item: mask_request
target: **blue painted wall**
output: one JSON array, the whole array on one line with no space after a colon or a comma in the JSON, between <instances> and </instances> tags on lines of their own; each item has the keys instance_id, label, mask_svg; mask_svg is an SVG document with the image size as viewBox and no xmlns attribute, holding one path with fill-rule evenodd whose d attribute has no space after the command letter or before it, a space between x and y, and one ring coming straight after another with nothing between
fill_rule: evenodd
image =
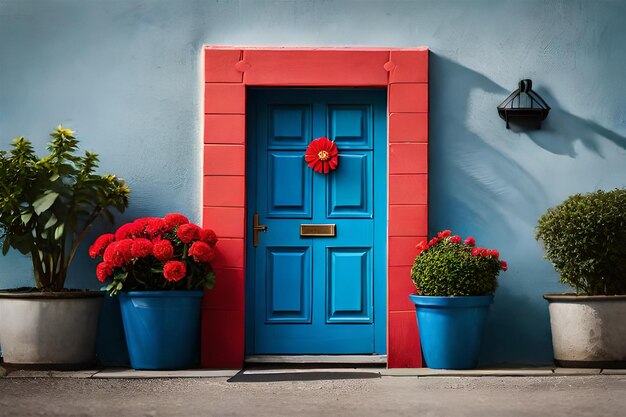
<instances>
[{"instance_id":1,"label":"blue painted wall","mask_svg":"<svg viewBox=\"0 0 626 417\"><path fill-rule=\"evenodd\" d=\"M128 218L180 210L199 222L201 210L201 45L238 45L431 47L430 186L430 232L448 228L461 235L473 234L481 245L498 248L511 267L501 278L484 345L483 363L543 363L551 360L548 317L542 293L564 290L532 235L539 214L573 193L626 186L626 38L626 3L619 1L505 1L501 0L445 1L344 1L64 0L0 0L0 146L5 150L13 137L26 134L42 151L48 131L59 122L76 130L85 148L101 153L102 170L126 178L133 190ZM522 78L532 78L536 89L553 109L541 132L519 133L506 130L495 109ZM13 254L0 259L0 288L30 284L29 259ZM85 246L70 275L70 286L97 287Z\"/></svg>"}]
</instances>

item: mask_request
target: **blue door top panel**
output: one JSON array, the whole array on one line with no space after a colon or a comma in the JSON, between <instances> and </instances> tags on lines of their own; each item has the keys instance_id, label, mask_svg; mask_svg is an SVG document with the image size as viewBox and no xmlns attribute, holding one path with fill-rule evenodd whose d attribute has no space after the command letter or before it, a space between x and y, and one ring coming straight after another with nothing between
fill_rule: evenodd
<instances>
[{"instance_id":1,"label":"blue door top panel","mask_svg":"<svg viewBox=\"0 0 626 417\"><path fill-rule=\"evenodd\" d=\"M307 146L312 133L312 107L309 105L289 104L291 105L271 105L261 111L261 117L267 118L262 122L262 126L266 124L268 132L268 149L301 149Z\"/></svg>"},{"instance_id":2,"label":"blue door top panel","mask_svg":"<svg viewBox=\"0 0 626 417\"><path fill-rule=\"evenodd\" d=\"M327 131L327 137L335 142L340 149L372 149L373 110L371 105L340 104L342 105L329 105L327 120L328 124Z\"/></svg>"}]
</instances>

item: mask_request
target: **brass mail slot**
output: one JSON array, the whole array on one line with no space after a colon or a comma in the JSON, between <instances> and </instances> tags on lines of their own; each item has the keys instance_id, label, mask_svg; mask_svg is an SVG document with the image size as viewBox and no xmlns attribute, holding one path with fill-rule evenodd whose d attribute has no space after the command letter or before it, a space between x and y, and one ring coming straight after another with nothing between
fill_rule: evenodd
<instances>
[{"instance_id":1,"label":"brass mail slot","mask_svg":"<svg viewBox=\"0 0 626 417\"><path fill-rule=\"evenodd\" d=\"M300 237L336 237L336 224L300 224Z\"/></svg>"}]
</instances>

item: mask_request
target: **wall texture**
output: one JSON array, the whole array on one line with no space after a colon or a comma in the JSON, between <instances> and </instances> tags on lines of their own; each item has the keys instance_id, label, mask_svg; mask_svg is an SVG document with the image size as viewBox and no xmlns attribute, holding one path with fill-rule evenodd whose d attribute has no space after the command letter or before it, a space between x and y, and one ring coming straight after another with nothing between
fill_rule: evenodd
<instances>
[{"instance_id":1,"label":"wall texture","mask_svg":"<svg viewBox=\"0 0 626 417\"><path fill-rule=\"evenodd\" d=\"M547 306L541 295L546 292L565 291L532 235L539 214L573 193L626 186L626 54L625 3L618 1L553 0L359 1L47 0L0 0L0 148L7 149L11 138L25 134L43 151L48 132L60 122L76 130L84 148L100 153L102 170L126 178L132 189L131 208L123 218L182 211L198 222L201 215L201 45L350 46L430 47L430 233L449 228L460 235L474 235L480 245L498 248L511 269L502 274L484 345L482 363L545 363L551 359ZM522 78L532 78L536 89L553 109L541 132L507 132L495 109ZM29 259L13 254L0 259L0 288L31 284ZM85 246L70 275L70 286L97 287L91 260L87 258Z\"/></svg>"}]
</instances>

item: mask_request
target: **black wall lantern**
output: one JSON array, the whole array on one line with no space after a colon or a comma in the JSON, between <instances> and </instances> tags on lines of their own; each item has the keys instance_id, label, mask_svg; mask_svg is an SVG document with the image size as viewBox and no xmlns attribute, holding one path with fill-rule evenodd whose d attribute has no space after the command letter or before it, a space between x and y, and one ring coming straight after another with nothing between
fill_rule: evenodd
<instances>
[{"instance_id":1,"label":"black wall lantern","mask_svg":"<svg viewBox=\"0 0 626 417\"><path fill-rule=\"evenodd\" d=\"M532 80L526 79L519 82L519 88L515 91L497 107L499 115L506 123L506 128L509 129L511 124L528 129L541 129L541 121L545 120L550 110L550 108L542 98L537 93L532 90Z\"/></svg>"}]
</instances>

